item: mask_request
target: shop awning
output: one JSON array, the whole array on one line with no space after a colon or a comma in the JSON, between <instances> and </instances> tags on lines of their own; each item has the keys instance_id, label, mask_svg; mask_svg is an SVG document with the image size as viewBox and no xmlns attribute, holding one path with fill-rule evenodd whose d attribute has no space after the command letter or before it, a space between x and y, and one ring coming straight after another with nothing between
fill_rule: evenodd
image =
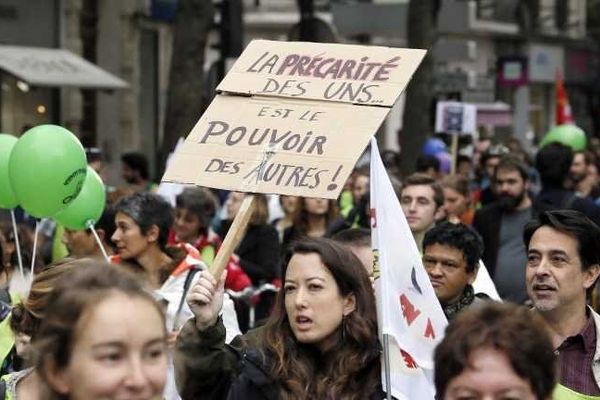
<instances>
[{"instance_id":1,"label":"shop awning","mask_svg":"<svg viewBox=\"0 0 600 400\"><path fill-rule=\"evenodd\" d=\"M73 87L112 90L129 88L128 84L124 81L75 54L63 49L0 45L0 69L23 81L31 86L46 87Z\"/></svg>"}]
</instances>

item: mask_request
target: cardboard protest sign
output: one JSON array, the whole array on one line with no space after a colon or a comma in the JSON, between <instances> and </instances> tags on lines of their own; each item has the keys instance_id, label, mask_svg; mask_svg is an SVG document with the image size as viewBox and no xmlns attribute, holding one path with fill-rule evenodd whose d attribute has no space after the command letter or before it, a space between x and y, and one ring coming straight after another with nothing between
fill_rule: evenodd
<instances>
[{"instance_id":1,"label":"cardboard protest sign","mask_svg":"<svg viewBox=\"0 0 600 400\"><path fill-rule=\"evenodd\" d=\"M245 192L285 194L312 197L337 198L363 149L381 124L397 98L403 90L425 54L423 50L331 44L280 42L257 40L250 44L218 87L223 93L218 94L175 155L162 180Z\"/></svg>"},{"instance_id":2,"label":"cardboard protest sign","mask_svg":"<svg viewBox=\"0 0 600 400\"><path fill-rule=\"evenodd\" d=\"M436 106L436 119L435 128L436 132L442 132L454 134L473 134L476 130L476 115L477 113L475 105L461 102L451 102L439 101Z\"/></svg>"},{"instance_id":3,"label":"cardboard protest sign","mask_svg":"<svg viewBox=\"0 0 600 400\"><path fill-rule=\"evenodd\" d=\"M299 103L284 99L248 98L237 96L218 96L212 103L207 111L194 128L170 166L168 176L171 180L184 183L202 182L204 186L247 192L281 193L329 198L336 197L373 132L377 129L388 110L384 108L348 107L341 104L306 101Z\"/></svg>"},{"instance_id":4,"label":"cardboard protest sign","mask_svg":"<svg viewBox=\"0 0 600 400\"><path fill-rule=\"evenodd\" d=\"M221 91L254 95L258 94L262 95L372 105L391 107L406 86L425 54L425 50L413 49L404 49L370 46L256 40L251 42L224 79L217 88Z\"/></svg>"}]
</instances>

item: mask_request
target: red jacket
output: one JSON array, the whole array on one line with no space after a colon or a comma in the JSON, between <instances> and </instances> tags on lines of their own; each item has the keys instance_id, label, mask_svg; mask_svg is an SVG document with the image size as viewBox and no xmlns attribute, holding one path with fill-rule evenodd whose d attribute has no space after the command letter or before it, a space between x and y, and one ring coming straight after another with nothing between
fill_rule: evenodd
<instances>
[{"instance_id":1,"label":"red jacket","mask_svg":"<svg viewBox=\"0 0 600 400\"><path fill-rule=\"evenodd\" d=\"M212 259L203 259L202 252L209 247L213 248L216 255L222 243L220 238L216 233L209 231L208 235L202 235L195 241L193 246L186 243L176 243L175 234L172 229L169 234L168 243L175 246L184 246L194 250L188 250L188 254L193 251L196 258L204 262L210 267L213 261ZM252 285L251 279L249 277L243 270L240 265L238 257L234 254L230 258L226 266L227 276L225 284L225 288L235 291L240 291ZM179 267L174 270L174 274Z\"/></svg>"}]
</instances>

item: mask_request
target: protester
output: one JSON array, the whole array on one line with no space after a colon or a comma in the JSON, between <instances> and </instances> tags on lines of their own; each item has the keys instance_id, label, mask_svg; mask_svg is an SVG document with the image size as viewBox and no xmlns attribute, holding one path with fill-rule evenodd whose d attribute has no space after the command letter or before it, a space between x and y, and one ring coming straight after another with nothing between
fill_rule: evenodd
<instances>
[{"instance_id":1,"label":"protester","mask_svg":"<svg viewBox=\"0 0 600 400\"><path fill-rule=\"evenodd\" d=\"M168 356L164 314L160 306L137 278L113 266L100 264L93 268L79 269L60 281L49 297L46 313L39 329L39 334L34 344L39 356L36 366L49 390L48 399L134 399L147 400L161 398L167 379Z\"/></svg>"},{"instance_id":2,"label":"protester","mask_svg":"<svg viewBox=\"0 0 600 400\"><path fill-rule=\"evenodd\" d=\"M42 260L39 253L39 246L35 252L35 260L33 256L34 232L25 223L17 224L17 231L24 275L24 279L21 277L19 269L19 261L17 249L17 240L12 226L6 226L2 227L4 240L1 242L3 247L3 258L6 266L10 263L10 267L6 269L10 275L6 277L9 279L9 290L11 294L26 294L28 288L32 262L34 263L34 269L36 273L42 270L45 265Z\"/></svg>"},{"instance_id":3,"label":"protester","mask_svg":"<svg viewBox=\"0 0 600 400\"><path fill-rule=\"evenodd\" d=\"M434 357L436 398L442 400L485 400L492 399L537 400L550 400L556 379L555 374L556 362L551 342L540 318L527 309L514 305L489 302L479 307L466 310L448 325L444 338L436 348Z\"/></svg>"},{"instance_id":4,"label":"protester","mask_svg":"<svg viewBox=\"0 0 600 400\"><path fill-rule=\"evenodd\" d=\"M188 243L192 245L199 250L203 262L210 266L213 262L218 249L221 244L221 237L211 229L211 222L216 213L218 206L218 201L212 192L206 188L196 187L192 188L186 188L177 196L175 201L176 205L174 225L171 231L170 230L168 244L173 245L181 242Z\"/></svg>"},{"instance_id":5,"label":"protester","mask_svg":"<svg viewBox=\"0 0 600 400\"><path fill-rule=\"evenodd\" d=\"M301 197L294 218L294 225L284 231L282 246L282 250L286 250L293 241L305 237L326 237L329 235L331 226L335 222L338 215L338 209L336 201L322 198L313 198Z\"/></svg>"},{"instance_id":6,"label":"protester","mask_svg":"<svg viewBox=\"0 0 600 400\"><path fill-rule=\"evenodd\" d=\"M457 157L456 173L464 177L468 180L472 179L474 174L472 158L464 154L459 154Z\"/></svg>"},{"instance_id":7,"label":"protester","mask_svg":"<svg viewBox=\"0 0 600 400\"><path fill-rule=\"evenodd\" d=\"M277 232L274 227L268 224L268 206L266 196L262 194L254 194L256 205L255 209L249 221L244 235L235 250L235 254L244 273L248 275L253 285L258 286L265 283L272 283L280 277L279 268L281 251ZM231 192L226 203L228 219L221 223L221 235L225 237L235 217L238 213L245 195L240 192ZM255 310L255 319L260 320L266 318L270 311L274 298L274 293L261 295ZM236 307L241 330L245 332L249 326L249 314L248 306L237 302Z\"/></svg>"},{"instance_id":8,"label":"protester","mask_svg":"<svg viewBox=\"0 0 600 400\"><path fill-rule=\"evenodd\" d=\"M62 241L66 245L71 257L79 258L83 257L104 258L103 252L94 235L91 229L81 230L73 230L65 228ZM107 255L112 255L114 251L113 243L110 240L115 230L115 215L114 210L111 205L106 205L101 216L94 227L101 242L101 245Z\"/></svg>"},{"instance_id":9,"label":"protester","mask_svg":"<svg viewBox=\"0 0 600 400\"><path fill-rule=\"evenodd\" d=\"M295 196L280 195L278 200L282 211L283 211L283 217L277 219L272 222L272 224L275 228L277 230L280 243L283 241L283 236L285 229L290 228L293 224L293 218L297 207L300 200L299 197Z\"/></svg>"},{"instance_id":10,"label":"protester","mask_svg":"<svg viewBox=\"0 0 600 400\"><path fill-rule=\"evenodd\" d=\"M559 143L553 142L540 149L536 156L535 161L536 168L539 172L542 185L542 189L533 201L534 210L537 214L546 211L560 209L570 209L580 211L598 225L600 225L600 207L596 205L589 199L578 197L574 191L567 188L566 185L573 158L573 154L571 148Z\"/></svg>"},{"instance_id":11,"label":"protester","mask_svg":"<svg viewBox=\"0 0 600 400\"><path fill-rule=\"evenodd\" d=\"M352 182L352 186L353 202L355 206L359 203L361 199L369 190L369 183L370 181L369 170L365 168L355 170L354 178Z\"/></svg>"},{"instance_id":12,"label":"protester","mask_svg":"<svg viewBox=\"0 0 600 400\"><path fill-rule=\"evenodd\" d=\"M175 247L167 247L168 234L173 222L173 211L169 203L158 195L148 192L140 192L122 199L115 205L116 217L115 215L116 230L112 237L117 249L117 255L111 260L115 263L123 263L124 267L130 267L141 275L144 280L154 291L156 298L165 305L167 329L175 335L183 322L192 317L191 309L183 301L185 295L186 281L195 268L205 269L206 265L200 260L200 253L193 246L183 243ZM228 297L223 312L228 341L240 332L233 303ZM170 370L166 396L168 400L177 399L172 370ZM187 284L191 285L198 277L197 273Z\"/></svg>"},{"instance_id":13,"label":"protester","mask_svg":"<svg viewBox=\"0 0 600 400\"><path fill-rule=\"evenodd\" d=\"M483 208L476 211L473 226L482 237L484 245L483 260L495 284L500 296L503 300L521 303L525 302L528 298L525 282L525 270L521 266L525 264L527 256L525 246L522 241L521 234L525 225L533 217L532 201L529 194L530 181L527 167L522 161L510 155L502 157L494 172L493 183L498 199Z\"/></svg>"},{"instance_id":14,"label":"protester","mask_svg":"<svg viewBox=\"0 0 600 400\"><path fill-rule=\"evenodd\" d=\"M492 178L496 167L500 161L501 157L510 153L508 148L502 145L497 144L495 145L490 145L482 154L480 160L480 189L478 199L481 206L484 206L493 202L496 197L492 183Z\"/></svg>"},{"instance_id":15,"label":"protester","mask_svg":"<svg viewBox=\"0 0 600 400\"><path fill-rule=\"evenodd\" d=\"M586 150L574 152L573 159L569 173L569 177L572 183L572 187L579 196L595 201L600 197L600 188L598 185L598 173L596 163L596 159L592 152Z\"/></svg>"},{"instance_id":16,"label":"protester","mask_svg":"<svg viewBox=\"0 0 600 400\"><path fill-rule=\"evenodd\" d=\"M416 161L416 173L427 175L436 180L440 179L442 174L441 171L441 163L439 159L433 155L419 155Z\"/></svg>"},{"instance_id":17,"label":"protester","mask_svg":"<svg viewBox=\"0 0 600 400\"><path fill-rule=\"evenodd\" d=\"M4 384L4 394L0 385L0 399L42 399L41 386L42 382L37 370L33 368L23 369L23 366L31 366L34 360L34 354L29 343L39 338L39 327L46 314L50 295L61 278L69 275L78 269L96 267L96 263L90 259L81 259L77 260L68 258L48 266L34 277L28 297L14 306L11 311L10 326L14 339L10 332L2 331L0 341L2 345L1 352L6 355L2 363L2 380ZM7 354L6 347L7 343L14 345Z\"/></svg>"},{"instance_id":18,"label":"protester","mask_svg":"<svg viewBox=\"0 0 600 400\"><path fill-rule=\"evenodd\" d=\"M416 173L406 178L400 196L400 203L407 220L408 224L419 249L421 251L423 237L428 230L432 228L437 220L442 218L444 214L443 205L444 201L444 197L442 189L438 183L432 178L426 175Z\"/></svg>"},{"instance_id":19,"label":"protester","mask_svg":"<svg viewBox=\"0 0 600 400\"><path fill-rule=\"evenodd\" d=\"M423 242L423 264L439 301L448 320L452 319L465 308L484 302L489 297L482 293L475 293L472 284L476 278L482 251L482 245L481 240L475 232L462 223L454 224L447 221L434 227L426 233Z\"/></svg>"},{"instance_id":20,"label":"protester","mask_svg":"<svg viewBox=\"0 0 600 400\"><path fill-rule=\"evenodd\" d=\"M183 399L266 399L289 398L334 399L381 399L380 348L377 337L375 302L372 288L362 263L348 250L336 242L326 239L304 239L293 245L284 265L284 291L278 296L274 310L265 327L258 331L251 331L243 337L236 338L231 346L225 346L222 321L219 317L222 301L224 277L218 281L205 271L187 298L196 318L188 322L178 337L176 359L178 386Z\"/></svg>"},{"instance_id":21,"label":"protester","mask_svg":"<svg viewBox=\"0 0 600 400\"><path fill-rule=\"evenodd\" d=\"M586 396L600 396L600 352L597 346L597 339L600 335L600 317L586 303L586 292L591 291L600 273L600 228L582 213L572 210L554 210L540 213L539 217L526 225L523 236L528 253L526 272L527 290L535 311L542 317L557 354L559 362L559 384L554 399L591 398Z\"/></svg>"},{"instance_id":22,"label":"protester","mask_svg":"<svg viewBox=\"0 0 600 400\"><path fill-rule=\"evenodd\" d=\"M104 164L105 158L101 149L97 147L86 147L85 150L86 157L88 166L92 168L101 178L103 182L107 182L105 171L105 166Z\"/></svg>"},{"instance_id":23,"label":"protester","mask_svg":"<svg viewBox=\"0 0 600 400\"><path fill-rule=\"evenodd\" d=\"M117 256L112 258L113 263L125 262L124 266L130 266L141 274L150 287L154 289L157 296L167 303L167 323L171 328L184 292L184 283L189 272L194 267L205 268L196 249L191 246L183 244L176 247L167 247L167 238L169 230L173 223L173 211L169 203L157 195L147 192L140 192L121 200L115 207L116 213L115 217L116 229L112 237L117 249ZM230 308L226 308L226 320L230 331L234 334L238 333L237 324L232 304L228 304ZM193 316L185 304L181 315L184 320Z\"/></svg>"},{"instance_id":24,"label":"protester","mask_svg":"<svg viewBox=\"0 0 600 400\"><path fill-rule=\"evenodd\" d=\"M173 228L169 233L168 245L181 247L182 242L193 246L199 253L199 257L208 267L212 266L216 255L222 243L221 236L213 231L210 225L217 208L217 199L207 188L185 188L182 193L176 197L176 216ZM240 266L238 256L229 259L227 266L229 273L226 288L237 291L242 290L251 284L250 279ZM189 246L182 247L190 250ZM190 253L197 253L194 249Z\"/></svg>"},{"instance_id":25,"label":"protester","mask_svg":"<svg viewBox=\"0 0 600 400\"><path fill-rule=\"evenodd\" d=\"M154 192L159 187L150 180L150 175L148 161L144 154L137 152L129 152L121 155L121 159L122 169L121 173L122 177L129 186L129 188L136 192L139 191L150 191Z\"/></svg>"},{"instance_id":26,"label":"protester","mask_svg":"<svg viewBox=\"0 0 600 400\"><path fill-rule=\"evenodd\" d=\"M475 211L472 205L471 192L469 186L469 181L463 175L447 175L440 182L444 195L444 209L448 220L455 223L460 222L470 226L472 223Z\"/></svg>"}]
</instances>

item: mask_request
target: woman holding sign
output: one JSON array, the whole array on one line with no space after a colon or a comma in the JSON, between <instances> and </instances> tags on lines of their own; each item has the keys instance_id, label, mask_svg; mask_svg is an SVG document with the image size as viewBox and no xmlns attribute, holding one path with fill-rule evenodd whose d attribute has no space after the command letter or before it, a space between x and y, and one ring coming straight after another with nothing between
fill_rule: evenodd
<instances>
[{"instance_id":1,"label":"woman holding sign","mask_svg":"<svg viewBox=\"0 0 600 400\"><path fill-rule=\"evenodd\" d=\"M191 290L187 300L196 317L184 326L178 339L175 357L178 383L182 399L381 399L380 364L380 348L377 337L375 301L369 278L360 261L348 250L337 243L327 239L304 239L292 245L284 266L284 288L277 298L274 310L265 326L234 339L230 346L225 346L224 326L219 315L222 305L225 274L218 281L205 270L196 284Z\"/></svg>"}]
</instances>

